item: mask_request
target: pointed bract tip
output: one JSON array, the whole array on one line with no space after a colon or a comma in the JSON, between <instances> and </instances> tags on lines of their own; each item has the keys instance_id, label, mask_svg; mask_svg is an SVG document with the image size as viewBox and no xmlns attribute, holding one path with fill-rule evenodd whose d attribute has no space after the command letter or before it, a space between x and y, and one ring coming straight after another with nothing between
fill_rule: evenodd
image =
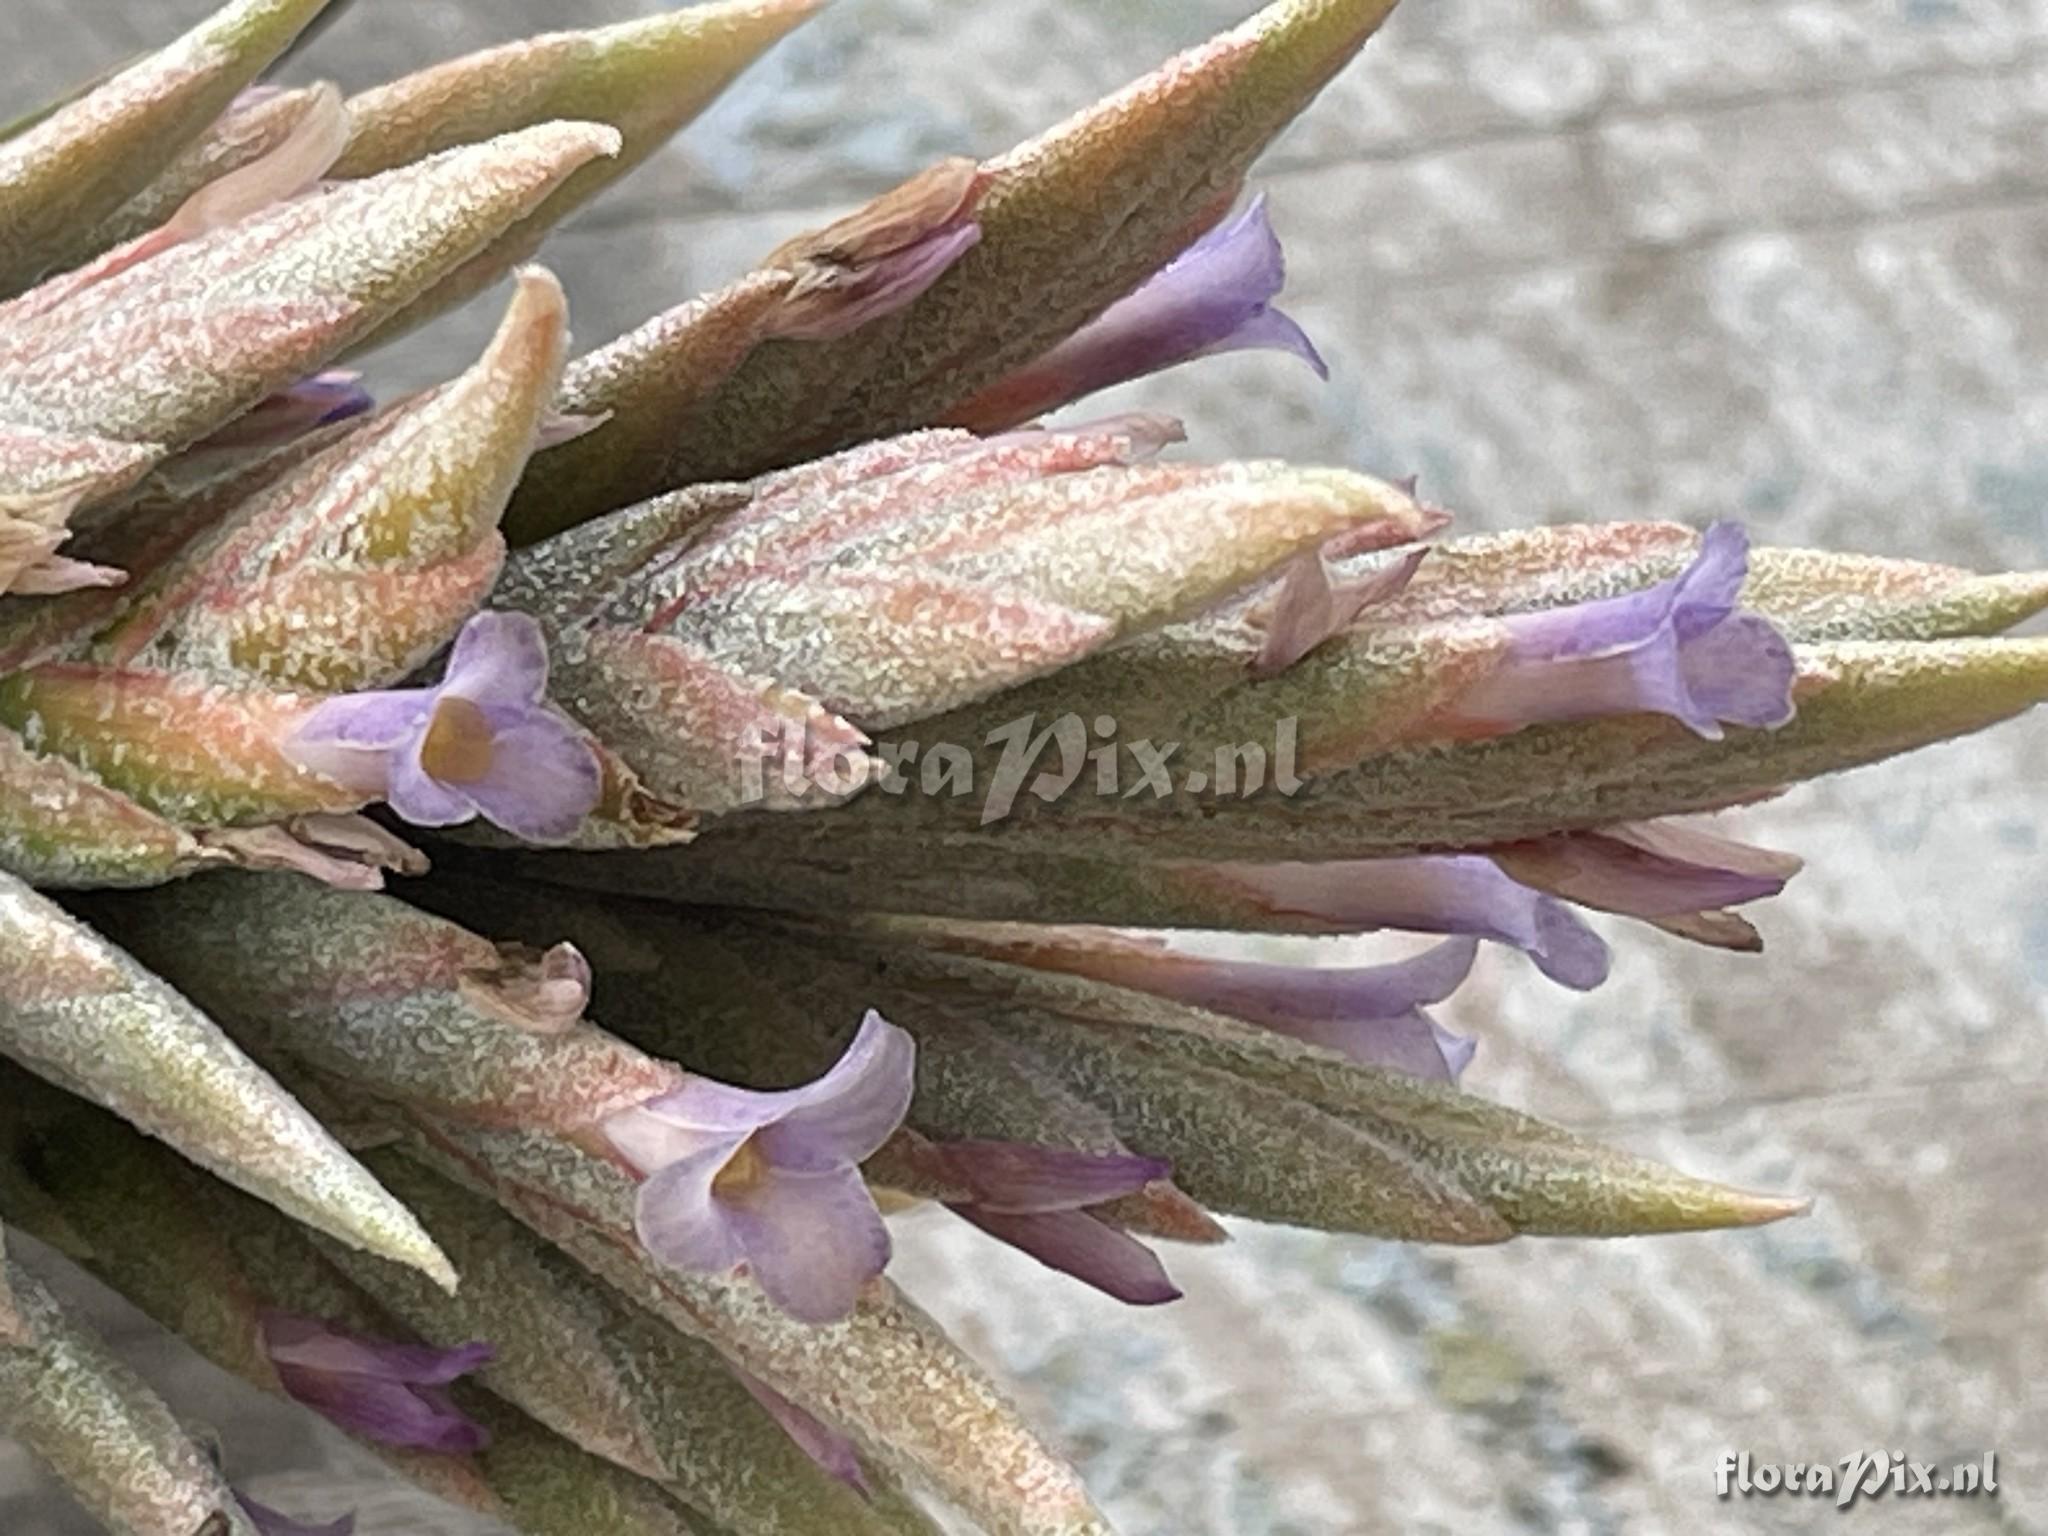
<instances>
[{"instance_id":1,"label":"pointed bract tip","mask_svg":"<svg viewBox=\"0 0 2048 1536\"><path fill-rule=\"evenodd\" d=\"M547 267L535 263L518 267L514 273L515 295L510 314L528 321L558 314L566 324L568 306L565 291L558 277Z\"/></svg>"},{"instance_id":2,"label":"pointed bract tip","mask_svg":"<svg viewBox=\"0 0 2048 1536\"><path fill-rule=\"evenodd\" d=\"M1596 1177L1582 1192L1584 1198L1555 1210L1561 1221L1538 1218L1521 1227L1532 1235L1573 1236L1626 1236L1710 1231L1762 1226L1807 1214L1812 1206L1812 1198L1759 1192L1692 1177L1669 1169L1645 1165L1632 1172L1623 1172L1610 1183Z\"/></svg>"},{"instance_id":3,"label":"pointed bract tip","mask_svg":"<svg viewBox=\"0 0 2048 1536\"><path fill-rule=\"evenodd\" d=\"M495 143L507 146L517 144L551 152L571 164L564 169L596 159L617 157L624 149L624 135L615 127L604 123L570 120L556 120L502 135Z\"/></svg>"},{"instance_id":4,"label":"pointed bract tip","mask_svg":"<svg viewBox=\"0 0 2048 1536\"><path fill-rule=\"evenodd\" d=\"M1780 1195L1731 1189L1726 1203L1734 1225L1761 1226L1811 1214L1815 1203L1813 1196Z\"/></svg>"}]
</instances>

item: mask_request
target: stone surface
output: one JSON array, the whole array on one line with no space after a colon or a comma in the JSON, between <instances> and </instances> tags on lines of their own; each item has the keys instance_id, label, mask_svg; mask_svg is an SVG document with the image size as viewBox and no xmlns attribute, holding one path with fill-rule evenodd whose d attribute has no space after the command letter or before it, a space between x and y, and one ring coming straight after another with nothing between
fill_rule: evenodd
<instances>
[{"instance_id":1,"label":"stone surface","mask_svg":"<svg viewBox=\"0 0 2048 1536\"><path fill-rule=\"evenodd\" d=\"M1229 1249L1171 1256L1188 1301L1150 1314L1121 1310L936 1217L906 1224L901 1276L1064 1437L1129 1536L1354 1536L1363 1532L2038 1531L2048 1516L2048 1239L2037 1213L2048 1104L2037 1039L2048 1018L2047 720L1803 790L1740 819L1746 832L1808 856L1811 868L1763 916L1764 958L1716 957L1616 924L1616 978L1589 998L1558 992L1514 957L1488 954L1447 1020L1484 1040L1470 1087L1703 1173L1817 1196L1813 1218L1758 1234L1448 1253L1245 1228ZM1289 302L1335 365L1330 386L1271 358L1221 358L1127 393L1183 413L1203 452L1281 454L1420 474L1467 528L1591 516L1746 517L1763 536L1994 566L2048 564L2048 10L2030 0L1414 0L1273 154L1263 175L1294 262ZM947 152L998 150L1250 9L1251 0L838 0L664 156L551 245L589 343L735 273L786 236ZM237 1471L310 1516L341 1507L369 1465L323 1428L285 1419L99 1306L180 1406L220 1427ZM620 0L365 0L291 68L353 85L527 28L606 21L653 8ZM1714 1500L1717 1456L1812 1462L1875 1447L1943 1461L2000 1452L2000 1499L1870 1503L1845 1516L1815 1499ZM0 111L122 56L204 10L201 0L9 0ZM492 317L481 307L411 339L374 365L393 388L444 377L481 343ZM0 1532L74 1536L78 1518L0 1451ZM360 1536L484 1529L382 1494L365 1501Z\"/></svg>"}]
</instances>

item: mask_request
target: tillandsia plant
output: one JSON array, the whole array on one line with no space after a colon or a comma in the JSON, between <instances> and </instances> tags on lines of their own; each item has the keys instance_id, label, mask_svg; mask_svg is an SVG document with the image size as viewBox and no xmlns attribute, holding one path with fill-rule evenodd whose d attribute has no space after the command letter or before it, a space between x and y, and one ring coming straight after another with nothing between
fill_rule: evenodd
<instances>
[{"instance_id":1,"label":"tillandsia plant","mask_svg":"<svg viewBox=\"0 0 2048 1536\"><path fill-rule=\"evenodd\" d=\"M1800 864L1700 818L2020 713L2048 693L2048 641L1998 636L2048 602L2048 579L1751 544L1743 528L1621 520L1468 538L1409 481L1350 468L1188 458L1168 417L1047 418L1104 387L1225 349L1274 348L1324 372L1315 343L1284 311L1281 241L1248 178L1264 147L1370 39L1393 0L1286 0L997 159L951 158L606 346L576 353L562 284L532 261L550 227L648 155L815 8L815 0L729 0L452 60L364 94L259 84L324 0L233 0L192 33L0 135L0 1054L0 1221L74 1257L218 1364L342 1427L431 1492L539 1536L886 1536L931 1531L935 1504L997 1536L1081 1536L1110 1529L1070 1466L888 1274L894 1212L937 1205L1065 1278L1139 1306L1173 1301L1172 1245L1222 1242L1222 1215L1428 1244L1662 1233L1775 1222L1805 1205L1683 1174L1462 1091L1476 1042L1434 1020L1485 942L1518 950L1561 987L1596 989L1612 963L1588 908L1734 952L1761 946L1742 908L1781 892ZM345 1509L269 1511L29 1273L0 1259L0 1418L119 1536L347 1530ZM412 398L375 402L351 358L510 277L497 334L468 371ZM1219 934L1434 934L1407 960L1333 968L1254 958Z\"/></svg>"}]
</instances>

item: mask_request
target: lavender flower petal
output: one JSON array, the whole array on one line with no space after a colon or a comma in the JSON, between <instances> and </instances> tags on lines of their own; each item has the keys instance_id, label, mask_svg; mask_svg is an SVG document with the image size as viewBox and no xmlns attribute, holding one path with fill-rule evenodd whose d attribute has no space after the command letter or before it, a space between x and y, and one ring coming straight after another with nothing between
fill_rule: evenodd
<instances>
[{"instance_id":1,"label":"lavender flower petal","mask_svg":"<svg viewBox=\"0 0 2048 1536\"><path fill-rule=\"evenodd\" d=\"M1686 696L1703 719L1759 729L1773 728L1787 724L1795 712L1790 693L1798 665L1783 637L1769 621L1755 614L1738 613L1682 649L1680 663Z\"/></svg>"},{"instance_id":2,"label":"lavender flower petal","mask_svg":"<svg viewBox=\"0 0 2048 1536\"><path fill-rule=\"evenodd\" d=\"M530 843L566 842L603 797L604 777L599 759L584 735L543 703L549 668L543 632L535 621L523 614L488 612L473 616L456 639L442 683L421 688L372 692L329 700L311 712L287 746L301 765L382 797L399 816L419 827L462 825L479 814Z\"/></svg>"},{"instance_id":3,"label":"lavender flower petal","mask_svg":"<svg viewBox=\"0 0 2048 1536\"><path fill-rule=\"evenodd\" d=\"M728 1272L745 1259L745 1251L725 1206L713 1197L716 1178L742 1146L742 1137L704 1142L696 1150L658 1169L641 1185L636 1206L636 1231L647 1252L661 1263L682 1271L717 1273Z\"/></svg>"},{"instance_id":4,"label":"lavender flower petal","mask_svg":"<svg viewBox=\"0 0 2048 1536\"><path fill-rule=\"evenodd\" d=\"M1418 1007L1399 1015L1368 1018L1301 1020L1271 1027L1292 1037L1333 1050L1364 1065L1432 1081L1455 1083L1476 1053L1477 1041L1445 1030Z\"/></svg>"},{"instance_id":5,"label":"lavender flower petal","mask_svg":"<svg viewBox=\"0 0 2048 1536\"><path fill-rule=\"evenodd\" d=\"M1464 981L1477 955L1477 938L1454 938L1408 960L1373 967L1321 968L1215 961L1174 996L1337 1051L1361 1063L1432 1080L1455 1082L1476 1052L1476 1042L1443 1029L1423 1011L1423 1005L1445 1000Z\"/></svg>"},{"instance_id":6,"label":"lavender flower petal","mask_svg":"<svg viewBox=\"0 0 2048 1536\"><path fill-rule=\"evenodd\" d=\"M445 675L436 695L456 697L485 708L498 707L522 713L543 699L549 674L546 644L540 624L527 614L489 611L477 614L464 627L452 648Z\"/></svg>"},{"instance_id":7,"label":"lavender flower petal","mask_svg":"<svg viewBox=\"0 0 2048 1536\"><path fill-rule=\"evenodd\" d=\"M346 1431L379 1444L446 1454L467 1454L484 1448L489 1442L488 1432L456 1408L438 1389L409 1387L365 1378L341 1376L280 1365L276 1373L287 1394Z\"/></svg>"},{"instance_id":8,"label":"lavender flower petal","mask_svg":"<svg viewBox=\"0 0 2048 1536\"><path fill-rule=\"evenodd\" d=\"M870 1010L843 1059L818 1081L795 1089L776 1091L747 1090L699 1076L678 1090L642 1105L641 1110L680 1130L698 1133L747 1133L769 1127L808 1106L816 1107L818 1118L810 1123L821 1127L827 1115L841 1112L830 1107L844 1095L855 1099L872 1092L886 1109L904 1090L891 1080L894 1074L914 1075L915 1041Z\"/></svg>"},{"instance_id":9,"label":"lavender flower petal","mask_svg":"<svg viewBox=\"0 0 2048 1536\"><path fill-rule=\"evenodd\" d=\"M424 728L432 713L432 690L410 689L367 692L329 699L314 709L296 732L294 747L335 747L363 751L390 751Z\"/></svg>"},{"instance_id":10,"label":"lavender flower petal","mask_svg":"<svg viewBox=\"0 0 2048 1536\"><path fill-rule=\"evenodd\" d=\"M761 1132L762 1149L777 1167L814 1173L845 1164L857 1164L872 1155L898 1129L907 1113L914 1089L916 1050L914 1039L870 1010L848 1051L828 1074L800 1092L786 1114Z\"/></svg>"},{"instance_id":11,"label":"lavender flower petal","mask_svg":"<svg viewBox=\"0 0 2048 1536\"><path fill-rule=\"evenodd\" d=\"M827 1173L771 1173L727 1207L729 1225L745 1253L748 1266L768 1297L799 1321L823 1324L841 1319L852 1311L864 1286L887 1267L892 1251L890 1234L859 1171L850 1167Z\"/></svg>"},{"instance_id":12,"label":"lavender flower petal","mask_svg":"<svg viewBox=\"0 0 2048 1536\"><path fill-rule=\"evenodd\" d=\"M1268 350L1288 353L1302 360L1322 379L1329 379L1329 367L1304 328L1290 316L1279 310L1267 307L1259 309L1222 339L1201 348L1194 356L1205 357L1246 350Z\"/></svg>"},{"instance_id":13,"label":"lavender flower petal","mask_svg":"<svg viewBox=\"0 0 2048 1536\"><path fill-rule=\"evenodd\" d=\"M468 794L440 782L427 771L417 751L403 751L389 765L389 778L385 798L391 808L400 818L414 826L432 828L459 825L471 820L477 815L477 806Z\"/></svg>"},{"instance_id":14,"label":"lavender flower petal","mask_svg":"<svg viewBox=\"0 0 2048 1536\"><path fill-rule=\"evenodd\" d=\"M560 843L573 836L589 810L603 794L603 771L585 740L563 722L546 713L534 712L519 724L496 734L491 771L465 789L476 810L497 826L532 844Z\"/></svg>"},{"instance_id":15,"label":"lavender flower petal","mask_svg":"<svg viewBox=\"0 0 2048 1536\"><path fill-rule=\"evenodd\" d=\"M266 1353L272 1361L314 1371L372 1377L409 1385L447 1385L489 1364L497 1353L490 1345L479 1342L454 1349L392 1343L349 1334L312 1319L272 1311L262 1321Z\"/></svg>"},{"instance_id":16,"label":"lavender flower petal","mask_svg":"<svg viewBox=\"0 0 2048 1536\"><path fill-rule=\"evenodd\" d=\"M1174 1285L1157 1256L1132 1236L1080 1211L1036 1213L999 1213L972 1206L955 1206L955 1210L963 1219L1052 1269L1064 1273L1130 1305L1159 1305L1180 1299L1183 1293Z\"/></svg>"},{"instance_id":17,"label":"lavender flower petal","mask_svg":"<svg viewBox=\"0 0 2048 1536\"><path fill-rule=\"evenodd\" d=\"M803 1088L767 1094L702 1080L608 1118L603 1128L614 1149L643 1175L635 1222L643 1246L660 1262L682 1270L723 1272L745 1263L777 1305L804 1321L823 1322L846 1316L866 1283L885 1268L891 1252L888 1232L857 1166L895 1132L907 1112L914 1085L915 1046L910 1037L870 1011L844 1057L829 1073Z\"/></svg>"},{"instance_id":18,"label":"lavender flower petal","mask_svg":"<svg viewBox=\"0 0 2048 1536\"><path fill-rule=\"evenodd\" d=\"M1121 969L1128 984L1202 1008L1278 1028L1308 1022L1395 1018L1423 1004L1444 1001L1463 982L1476 957L1477 939L1454 938L1410 959L1367 967L1317 967L1161 954L1158 963L1149 966L1136 956Z\"/></svg>"}]
</instances>

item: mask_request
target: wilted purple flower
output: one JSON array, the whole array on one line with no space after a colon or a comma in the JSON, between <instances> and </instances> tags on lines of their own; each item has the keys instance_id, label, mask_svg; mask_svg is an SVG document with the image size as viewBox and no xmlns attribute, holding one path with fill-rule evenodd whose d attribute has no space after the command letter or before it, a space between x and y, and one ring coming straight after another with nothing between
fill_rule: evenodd
<instances>
[{"instance_id":1,"label":"wilted purple flower","mask_svg":"<svg viewBox=\"0 0 2048 1536\"><path fill-rule=\"evenodd\" d=\"M802 1321L829 1322L849 1314L864 1286L887 1266L892 1240L858 1168L901 1126L914 1088L915 1044L910 1036L871 1011L839 1064L809 1086L781 1092L759 1092L701 1079L605 1121L605 1133L622 1156L644 1175L635 1219L640 1238L652 1257L679 1270L724 1273L744 1263L774 1302Z\"/></svg>"},{"instance_id":2,"label":"wilted purple flower","mask_svg":"<svg viewBox=\"0 0 2048 1536\"><path fill-rule=\"evenodd\" d=\"M734 1375L791 1439L818 1467L865 1498L872 1497L872 1490L852 1441L744 1370L734 1366Z\"/></svg>"},{"instance_id":3,"label":"wilted purple flower","mask_svg":"<svg viewBox=\"0 0 2048 1536\"><path fill-rule=\"evenodd\" d=\"M979 243L983 231L973 216L987 180L974 160L954 158L939 163L826 229L797 237L770 255L765 266L787 268L796 279L769 322L772 335L799 340L826 340L843 336L916 300Z\"/></svg>"},{"instance_id":4,"label":"wilted purple flower","mask_svg":"<svg viewBox=\"0 0 2048 1536\"><path fill-rule=\"evenodd\" d=\"M255 408L202 441L200 449L250 449L277 446L311 431L367 413L376 403L355 371L331 370L313 376L260 402Z\"/></svg>"},{"instance_id":5,"label":"wilted purple flower","mask_svg":"<svg viewBox=\"0 0 2048 1536\"><path fill-rule=\"evenodd\" d=\"M236 1498L251 1521L264 1536L354 1536L356 1517L351 1513L325 1525L314 1525L296 1520L257 1501L238 1490Z\"/></svg>"},{"instance_id":6,"label":"wilted purple flower","mask_svg":"<svg viewBox=\"0 0 2048 1536\"><path fill-rule=\"evenodd\" d=\"M1527 953L1546 976L1576 990L1592 990L1607 979L1610 956L1606 945L1564 902L1513 880L1484 854L1448 854L1319 863L1230 864L1209 866L1197 877L1270 912L1300 916L1329 931L1361 932L1384 928L1470 936L1510 945Z\"/></svg>"},{"instance_id":7,"label":"wilted purple flower","mask_svg":"<svg viewBox=\"0 0 2048 1536\"><path fill-rule=\"evenodd\" d=\"M973 1202L949 1202L949 1208L990 1235L1115 1298L1134 1305L1161 1305L1182 1297L1156 1256L1133 1236L1092 1215L1086 1208L1131 1195L1171 1175L1171 1164L1159 1159L999 1141L971 1140L943 1144L947 1168L977 1195Z\"/></svg>"},{"instance_id":8,"label":"wilted purple flower","mask_svg":"<svg viewBox=\"0 0 2048 1536\"><path fill-rule=\"evenodd\" d=\"M318 1320L272 1311L262 1318L263 1347L286 1393L345 1430L386 1446L462 1455L488 1446L489 1433L458 1410L443 1388L489 1363L496 1355L490 1345L475 1342L455 1351L377 1341L344 1332Z\"/></svg>"},{"instance_id":9,"label":"wilted purple flower","mask_svg":"<svg viewBox=\"0 0 2048 1536\"><path fill-rule=\"evenodd\" d=\"M1249 668L1255 677L1268 678L1282 674L1324 642L1347 629L1365 609L1399 595L1407 587L1429 552L1421 547L1388 562L1373 565L1361 574L1338 575L1330 569L1329 549L1307 552L1292 561L1259 616L1265 637Z\"/></svg>"},{"instance_id":10,"label":"wilted purple flower","mask_svg":"<svg viewBox=\"0 0 2048 1536\"><path fill-rule=\"evenodd\" d=\"M1803 866L1799 857L1726 839L1681 821L1624 824L1496 846L1487 853L1516 880L1582 905L1639 918L1696 941L1730 949L1758 950L1763 942L1751 924L1724 909L1776 895Z\"/></svg>"},{"instance_id":11,"label":"wilted purple flower","mask_svg":"<svg viewBox=\"0 0 2048 1536\"><path fill-rule=\"evenodd\" d=\"M1679 821L1618 824L1589 832L1558 835L1494 848L1490 854L1526 883L1554 892L1583 905L1645 918L1665 917L1734 906L1777 895L1804 864L1799 857L1726 839Z\"/></svg>"},{"instance_id":12,"label":"wilted purple flower","mask_svg":"<svg viewBox=\"0 0 2048 1536\"><path fill-rule=\"evenodd\" d=\"M363 693L332 699L314 710L288 744L299 762L346 783L373 787L400 817L416 825L434 827L464 823L479 815L530 843L560 842L570 837L601 798L603 769L583 734L544 704L549 664L540 625L526 615L491 612L472 617L456 641L442 682L428 687Z\"/></svg>"},{"instance_id":13,"label":"wilted purple flower","mask_svg":"<svg viewBox=\"0 0 2048 1536\"><path fill-rule=\"evenodd\" d=\"M1683 574L1631 594L1503 618L1510 639L1506 656L1485 678L1456 698L1448 713L1459 724L1506 731L1533 724L1645 711L1670 715L1707 740L1720 740L1723 723L1771 729L1790 722L1795 712L1791 691L1797 667L1789 644L1767 619L1737 607L1747 572L1748 535L1737 523L1718 523L1707 529L1698 555Z\"/></svg>"},{"instance_id":14,"label":"wilted purple flower","mask_svg":"<svg viewBox=\"0 0 2048 1536\"><path fill-rule=\"evenodd\" d=\"M1144 284L1052 350L991 386L955 414L957 423L984 430L1014 425L1074 399L1205 356L1238 350L1271 349L1295 355L1325 379L1329 368L1299 324L1271 305L1286 281L1284 253L1267 215L1265 196L1259 195L1241 212L1211 229Z\"/></svg>"}]
</instances>

